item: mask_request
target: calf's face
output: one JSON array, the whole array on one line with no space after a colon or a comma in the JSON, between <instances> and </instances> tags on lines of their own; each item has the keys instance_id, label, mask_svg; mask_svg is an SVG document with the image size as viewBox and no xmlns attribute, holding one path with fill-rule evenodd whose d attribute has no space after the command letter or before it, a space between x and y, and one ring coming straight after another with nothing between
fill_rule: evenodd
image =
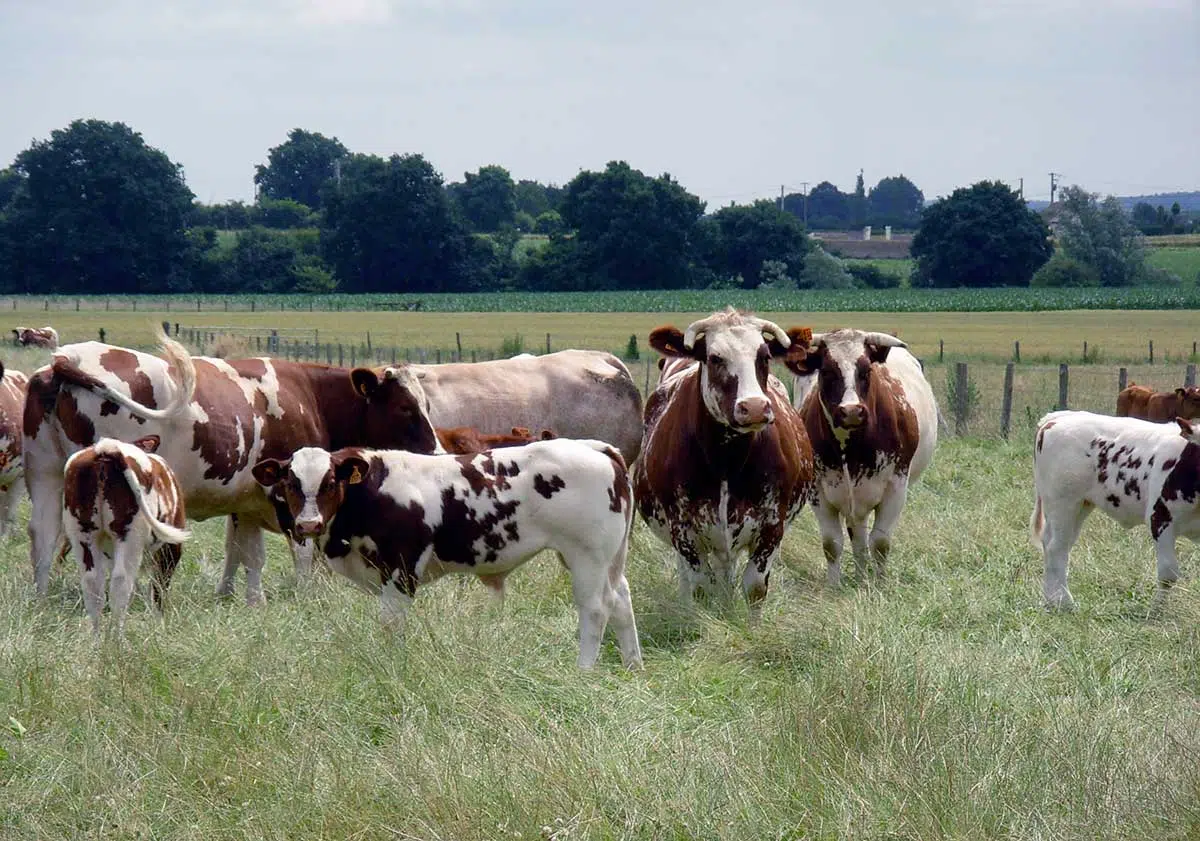
<instances>
[{"instance_id":1,"label":"calf's face","mask_svg":"<svg viewBox=\"0 0 1200 841\"><path fill-rule=\"evenodd\" d=\"M796 353L789 355L787 365L793 372L803 376L817 374L816 386L822 410L834 429L853 430L866 425L870 419L869 410L872 364L885 363L892 347L906 347L902 341L886 334L855 331L837 331L833 333L814 336L814 342L804 355Z\"/></svg>"},{"instance_id":2,"label":"calf's face","mask_svg":"<svg viewBox=\"0 0 1200 841\"><path fill-rule=\"evenodd\" d=\"M1190 419L1200 417L1200 387L1175 388L1175 394L1178 400L1178 404L1176 412L1177 416Z\"/></svg>"},{"instance_id":3,"label":"calf's face","mask_svg":"<svg viewBox=\"0 0 1200 841\"><path fill-rule=\"evenodd\" d=\"M336 455L319 448L304 448L296 451L289 460L265 459L258 462L252 470L255 479L263 486L276 509L281 528L300 540L320 536L325 533L344 500L347 485L361 483L369 467L364 459L353 455Z\"/></svg>"}]
</instances>

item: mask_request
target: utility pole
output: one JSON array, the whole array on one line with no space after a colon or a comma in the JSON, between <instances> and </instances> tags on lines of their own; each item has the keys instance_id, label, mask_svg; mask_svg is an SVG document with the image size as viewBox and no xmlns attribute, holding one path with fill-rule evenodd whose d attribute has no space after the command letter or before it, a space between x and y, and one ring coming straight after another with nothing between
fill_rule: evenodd
<instances>
[{"instance_id":1,"label":"utility pole","mask_svg":"<svg viewBox=\"0 0 1200 841\"><path fill-rule=\"evenodd\" d=\"M782 183L780 187L779 205L779 209L782 213L784 206L784 197L785 187Z\"/></svg>"},{"instance_id":2,"label":"utility pole","mask_svg":"<svg viewBox=\"0 0 1200 841\"><path fill-rule=\"evenodd\" d=\"M807 214L808 192L808 182L801 182L801 185L803 193L803 224L807 230Z\"/></svg>"},{"instance_id":3,"label":"utility pole","mask_svg":"<svg viewBox=\"0 0 1200 841\"><path fill-rule=\"evenodd\" d=\"M1022 200L1024 199L1023 188L1023 177L1019 177L1019 195Z\"/></svg>"},{"instance_id":4,"label":"utility pole","mask_svg":"<svg viewBox=\"0 0 1200 841\"><path fill-rule=\"evenodd\" d=\"M1062 173L1049 172L1050 180L1050 203L1053 204L1056 190L1057 188L1057 183L1056 179L1062 177Z\"/></svg>"}]
</instances>

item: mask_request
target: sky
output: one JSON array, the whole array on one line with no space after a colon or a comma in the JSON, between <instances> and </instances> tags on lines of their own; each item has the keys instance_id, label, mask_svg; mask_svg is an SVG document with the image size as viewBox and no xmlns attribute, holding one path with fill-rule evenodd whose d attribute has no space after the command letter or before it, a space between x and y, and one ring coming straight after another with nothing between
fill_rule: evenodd
<instances>
[{"instance_id":1,"label":"sky","mask_svg":"<svg viewBox=\"0 0 1200 841\"><path fill-rule=\"evenodd\" d=\"M861 168L868 189L887 175L905 174L931 199L986 178L1023 186L1027 199L1048 198L1050 171L1095 193L1125 195L1200 189L1200 0L739 0L241 0L0 0L0 165L78 117L124 122L183 167L187 182L200 201L252 200L254 167L296 127L339 138L351 151L381 155L421 153L451 182L484 165L500 164L516 178L564 185L579 173L619 159L652 176L667 172L712 208L831 182L849 192Z\"/></svg>"}]
</instances>

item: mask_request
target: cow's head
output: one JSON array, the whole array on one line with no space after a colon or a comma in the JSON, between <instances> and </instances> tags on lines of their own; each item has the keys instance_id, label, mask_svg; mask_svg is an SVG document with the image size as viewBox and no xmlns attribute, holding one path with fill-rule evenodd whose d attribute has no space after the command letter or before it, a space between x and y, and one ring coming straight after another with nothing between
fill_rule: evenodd
<instances>
[{"instance_id":1,"label":"cow's head","mask_svg":"<svg viewBox=\"0 0 1200 841\"><path fill-rule=\"evenodd\" d=\"M1177 415L1184 418L1200 418L1200 387L1190 386L1175 389L1175 394L1178 400L1178 405L1176 411Z\"/></svg>"},{"instance_id":2,"label":"cow's head","mask_svg":"<svg viewBox=\"0 0 1200 841\"><path fill-rule=\"evenodd\" d=\"M354 450L331 453L323 449L310 447L297 450L290 459L262 459L251 469L255 479L265 490L276 511L281 527L300 540L318 537L326 532L344 500L347 485L362 483L369 469L368 463Z\"/></svg>"},{"instance_id":3,"label":"cow's head","mask_svg":"<svg viewBox=\"0 0 1200 841\"><path fill-rule=\"evenodd\" d=\"M700 390L707 411L716 421L738 432L751 432L759 430L774 422L774 410L766 392L771 358L785 356L793 343L806 345L811 336L811 329L794 327L784 330L772 322L730 309L693 323L682 333L675 327L660 327L651 332L648 343L664 356L700 361Z\"/></svg>"},{"instance_id":4,"label":"cow's head","mask_svg":"<svg viewBox=\"0 0 1200 841\"><path fill-rule=\"evenodd\" d=\"M800 377L817 375L816 388L822 411L835 430L849 431L863 426L869 422L870 384L871 365L886 362L891 348L907 348L906 344L896 337L883 333L844 329L829 333L813 335L811 343L804 351L789 354L785 365Z\"/></svg>"},{"instance_id":5,"label":"cow's head","mask_svg":"<svg viewBox=\"0 0 1200 841\"><path fill-rule=\"evenodd\" d=\"M382 368L381 374L370 368L356 368L351 371L351 380L356 394L366 402L364 425L364 444L375 448L402 449L420 453L438 452L440 448L430 417L430 402L420 381L425 373L415 371L406 365Z\"/></svg>"}]
</instances>

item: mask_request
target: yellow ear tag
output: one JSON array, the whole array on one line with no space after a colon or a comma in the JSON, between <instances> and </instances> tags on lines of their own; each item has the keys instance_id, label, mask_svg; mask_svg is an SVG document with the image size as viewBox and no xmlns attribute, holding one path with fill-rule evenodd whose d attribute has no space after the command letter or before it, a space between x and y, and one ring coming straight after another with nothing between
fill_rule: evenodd
<instances>
[{"instance_id":1,"label":"yellow ear tag","mask_svg":"<svg viewBox=\"0 0 1200 841\"><path fill-rule=\"evenodd\" d=\"M363 478L361 472L356 464L352 469L348 482L350 484L356 484L361 483Z\"/></svg>"}]
</instances>

